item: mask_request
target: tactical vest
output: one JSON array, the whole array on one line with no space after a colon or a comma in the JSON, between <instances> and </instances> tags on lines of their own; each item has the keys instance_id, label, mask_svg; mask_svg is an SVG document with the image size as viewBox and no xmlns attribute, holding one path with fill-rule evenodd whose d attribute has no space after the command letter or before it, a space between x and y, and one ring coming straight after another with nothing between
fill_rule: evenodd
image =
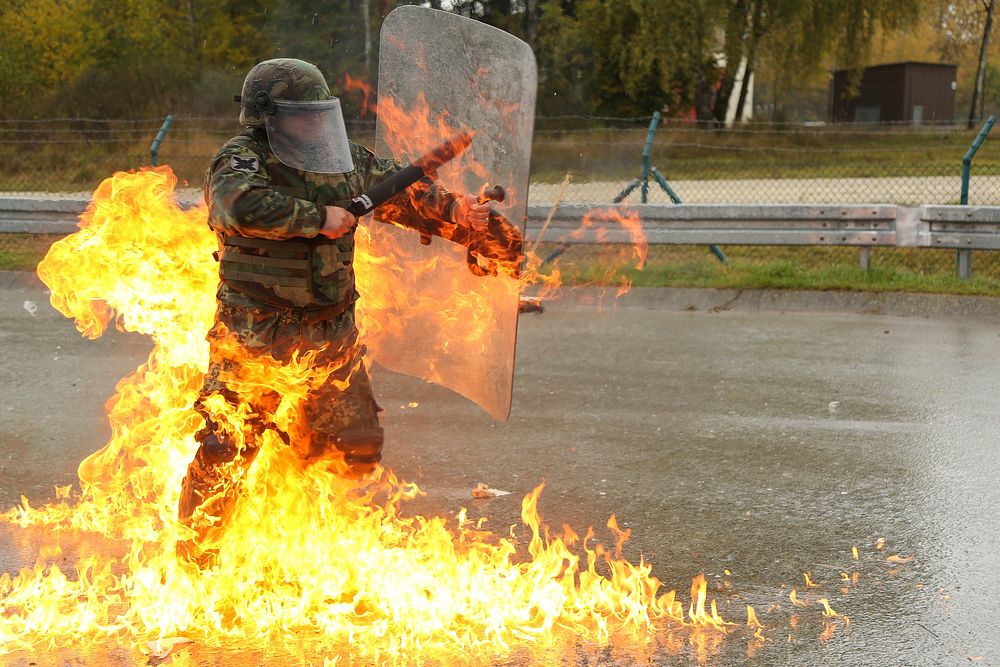
<instances>
[{"instance_id":1,"label":"tactical vest","mask_svg":"<svg viewBox=\"0 0 1000 667\"><path fill-rule=\"evenodd\" d=\"M333 239L324 237L271 240L220 233L220 278L233 289L272 306L312 310L344 309L356 299L353 264L354 248L354 229L341 237ZM348 206L353 195L359 194L363 182L360 174L328 175L308 174L320 184L311 183L312 193L304 186L306 175L277 161L267 150L266 165L275 190L286 195L315 202L320 205ZM242 135L234 140L246 146L254 140ZM349 195L345 198L333 196L345 194ZM337 183L324 183L329 180Z\"/></svg>"},{"instance_id":2,"label":"tactical vest","mask_svg":"<svg viewBox=\"0 0 1000 667\"><path fill-rule=\"evenodd\" d=\"M350 301L354 298L353 251L353 233L337 239L301 239L281 241L226 235L219 253L221 279L237 291L274 306L310 309L320 309Z\"/></svg>"}]
</instances>

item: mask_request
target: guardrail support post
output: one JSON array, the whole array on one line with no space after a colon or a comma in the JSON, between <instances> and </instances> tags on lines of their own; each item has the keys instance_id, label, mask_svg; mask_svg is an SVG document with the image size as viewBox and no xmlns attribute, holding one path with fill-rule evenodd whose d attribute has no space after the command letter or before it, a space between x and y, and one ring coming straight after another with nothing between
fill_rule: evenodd
<instances>
[{"instance_id":1,"label":"guardrail support post","mask_svg":"<svg viewBox=\"0 0 1000 667\"><path fill-rule=\"evenodd\" d=\"M971 166L974 156L985 140L997 119L995 115L990 115L984 124L962 160L961 205L968 205L969 185L971 174ZM958 277L963 280L971 278L972 264L972 250L961 249L956 251L956 264Z\"/></svg>"},{"instance_id":2,"label":"guardrail support post","mask_svg":"<svg viewBox=\"0 0 1000 667\"><path fill-rule=\"evenodd\" d=\"M962 280L967 280L971 278L972 272L972 250L966 249L960 249L956 251L956 266L958 277Z\"/></svg>"},{"instance_id":3,"label":"guardrail support post","mask_svg":"<svg viewBox=\"0 0 1000 667\"><path fill-rule=\"evenodd\" d=\"M151 166L157 166L159 147L166 135L166 134L175 118L172 113L166 116L162 125L150 146Z\"/></svg>"},{"instance_id":4,"label":"guardrail support post","mask_svg":"<svg viewBox=\"0 0 1000 667\"><path fill-rule=\"evenodd\" d=\"M859 249L860 266L863 271L867 273L869 270L870 264L870 260L871 248L867 246L861 246Z\"/></svg>"}]
</instances>

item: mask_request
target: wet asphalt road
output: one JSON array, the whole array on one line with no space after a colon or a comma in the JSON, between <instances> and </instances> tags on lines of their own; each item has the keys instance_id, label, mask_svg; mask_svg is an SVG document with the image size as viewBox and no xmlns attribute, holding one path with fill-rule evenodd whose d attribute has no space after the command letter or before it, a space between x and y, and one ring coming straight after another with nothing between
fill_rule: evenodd
<instances>
[{"instance_id":1,"label":"wet asphalt road","mask_svg":"<svg viewBox=\"0 0 1000 667\"><path fill-rule=\"evenodd\" d=\"M387 432L387 461L402 477L416 480L428 493L416 509L453 514L463 505L498 529L518 521L520 497L545 480L539 511L550 525L602 526L611 513L634 532L625 554L653 562L655 575L686 598L692 575L705 572L724 616L745 620L744 603L753 604L769 630L751 665L1000 664L1000 453L1000 325L996 320L929 319L830 312L708 312L702 297L691 311L643 291L617 304L548 303L545 313L522 315L513 412L507 424L496 424L478 408L445 390L376 368L374 378ZM103 444L108 434L102 406L118 379L144 361L149 344L138 336L114 334L88 342L47 305L41 289L7 283L0 292L0 506L9 507L23 493L36 500L50 498L53 485L72 482L79 459ZM794 608L787 597L793 585L808 602L824 597L852 622L822 641L821 607ZM747 634L725 639L707 664L742 664L747 661ZM468 494L479 480L513 494L474 502ZM693 650L656 655L653 664L686 664L697 657ZM183 664L225 664L227 659L193 648ZM858 585L841 592L840 572L858 572ZM628 656L610 655L587 664L634 664ZM808 571L821 588L804 591L802 572ZM0 566L9 570L18 559L0 552ZM890 563L889 556L913 557L909 563ZM25 310L24 301L37 303L36 316ZM859 547L860 561L851 559L851 546ZM114 660L132 664L127 653Z\"/></svg>"}]
</instances>

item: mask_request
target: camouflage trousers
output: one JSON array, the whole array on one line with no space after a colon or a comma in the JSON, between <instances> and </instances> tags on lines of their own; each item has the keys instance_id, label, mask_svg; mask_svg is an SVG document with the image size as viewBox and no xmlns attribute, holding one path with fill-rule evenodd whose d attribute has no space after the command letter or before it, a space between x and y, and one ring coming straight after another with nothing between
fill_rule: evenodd
<instances>
[{"instance_id":1,"label":"camouflage trousers","mask_svg":"<svg viewBox=\"0 0 1000 667\"><path fill-rule=\"evenodd\" d=\"M271 429L306 460L342 461L348 473L366 473L380 460L383 436L368 374L360 360L365 349L359 344L353 305L331 319L317 319L307 311L219 303L215 324L207 336L210 343L210 364L196 408L206 421L205 427L195 436L200 445L182 485L179 519L202 534L213 525L223 522L239 491L237 481L258 453L265 430ZM222 379L235 362L230 351L234 335L241 354L266 355L286 364L294 355L319 350L312 367L333 369L326 382L309 392L301 413L304 424L293 434L282 432L266 418L280 398L273 392L251 397L239 394ZM242 437L235 438L217 428L204 404L217 395L234 406L244 404L252 414L263 416L248 422ZM291 442L290 437L307 441Z\"/></svg>"}]
</instances>

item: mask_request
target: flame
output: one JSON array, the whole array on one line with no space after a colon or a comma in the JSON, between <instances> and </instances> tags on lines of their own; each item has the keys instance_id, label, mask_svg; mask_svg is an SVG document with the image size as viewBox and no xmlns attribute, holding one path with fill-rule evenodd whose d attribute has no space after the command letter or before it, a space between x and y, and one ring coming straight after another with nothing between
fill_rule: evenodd
<instances>
[{"instance_id":1,"label":"flame","mask_svg":"<svg viewBox=\"0 0 1000 667\"><path fill-rule=\"evenodd\" d=\"M748 640L747 651L748 658L754 658L758 649L762 646L765 639L763 631L764 627L757 618L754 608L750 605L746 605L747 615L747 627L754 632L753 636Z\"/></svg>"},{"instance_id":2,"label":"flame","mask_svg":"<svg viewBox=\"0 0 1000 667\"><path fill-rule=\"evenodd\" d=\"M37 270L52 292L52 303L92 339L112 325L149 336L155 344L146 363L121 382L108 406L113 435L110 442L80 465L80 494L72 498L64 486L55 503L35 509L26 500L3 516L12 525L39 528L36 564L15 576L0 574L0 653L70 645L130 644L135 647L177 636L217 646L227 640L270 642L284 638L311 642L320 652L349 644L351 653L376 660L442 655L505 655L516 649L553 646L565 635L604 645L620 642L642 647L663 627L688 632L695 655L710 655L730 626L707 597L705 577L695 577L687 616L673 590L664 594L648 563L626 561L620 554L630 532L609 519L616 547L607 551L589 530L582 542L572 530L552 536L537 513L541 485L522 500L522 522L531 535L526 551L516 538L489 533L464 517L406 516L401 507L422 491L387 470L360 482L344 478L334 466L304 465L295 450L300 439L301 407L310 390L330 380L331 366L316 365L314 353L298 355L282 364L267 356L248 356L235 344L226 351L239 359L224 380L252 399L236 407L222 400L205 405L214 420L238 439L256 419L267 423L262 450L244 475L245 493L217 537L218 565L200 572L175 557L175 545L191 532L175 520L180 481L197 446L193 436L204 422L192 408L209 358L205 334L213 322L217 268L210 255L218 243L207 227L205 208L180 209L174 202L175 177L167 167L117 174L99 186L77 232L55 244ZM55 544L59 535L80 535L78 561L68 570ZM360 244L356 261L363 267L374 261Z\"/></svg>"},{"instance_id":3,"label":"flame","mask_svg":"<svg viewBox=\"0 0 1000 667\"><path fill-rule=\"evenodd\" d=\"M762 631L764 626L759 622L754 609L751 605L746 605L747 613L747 627L755 630L755 634L758 638L763 639Z\"/></svg>"},{"instance_id":4,"label":"flame","mask_svg":"<svg viewBox=\"0 0 1000 667\"><path fill-rule=\"evenodd\" d=\"M524 289L533 288L538 299L559 299L562 282L561 271L554 267L543 273L543 258L537 254L537 242L529 247L523 243L523 226L519 217L510 217L526 200L526 192L520 192L514 182L513 165L501 165L499 174L491 172L476 156L476 145L434 171L437 181L455 193L474 192L482 195L490 183L500 184L506 192L503 204L496 203L487 235L470 235L453 225L442 225L440 236L467 246L469 238L487 270L497 274L492 280L473 279L465 268L468 257L464 247L444 245L452 252L442 252L433 260L412 242L414 231L390 233L381 225L369 225L359 230L358 242L366 245L369 259L366 272L358 271L359 282L366 286L404 282L406 289L381 292L376 300L368 294L359 311L360 326L376 359L385 352L390 340L400 340L415 331L434 333L422 339L447 341L450 349L489 343L488 332L476 324L502 320L502 313L510 311ZM446 111L432 111L422 93L412 106L404 108L387 96L374 103L371 85L346 75L345 89L361 93L363 110L378 115L381 140L390 154L399 158L418 159L445 139L474 133ZM636 212L597 208L583 217L579 234L595 227L603 237L610 228L623 228L631 242L621 251L623 258L642 270L648 253L648 245L640 218ZM516 108L477 90L470 90L484 107L496 107L498 127L491 133L496 138L517 134L513 126ZM603 275L594 278L595 284L619 283L617 297L627 292L632 284L620 274L619 262L607 261ZM401 227L406 213L401 205L390 202L376 211L377 220ZM412 373L440 383L432 368ZM407 190L411 200L422 194L420 183ZM436 302L437 306L432 322L414 313L435 312L429 305ZM410 268L404 277L397 271L401 259ZM495 149L503 154L515 152L501 144ZM440 318L440 311L457 314L448 318ZM426 285L445 286L429 293ZM460 387L451 387L468 396Z\"/></svg>"},{"instance_id":5,"label":"flame","mask_svg":"<svg viewBox=\"0 0 1000 667\"><path fill-rule=\"evenodd\" d=\"M373 92L371 86L362 80L356 79L345 73L344 83L344 87L347 92L358 92L362 95L360 110L360 117L365 118L370 111L374 111L371 101Z\"/></svg>"},{"instance_id":6,"label":"flame","mask_svg":"<svg viewBox=\"0 0 1000 667\"><path fill-rule=\"evenodd\" d=\"M907 556L891 555L886 558L887 563L888 562L900 564L904 564L912 562L914 558L913 556Z\"/></svg>"},{"instance_id":7,"label":"flame","mask_svg":"<svg viewBox=\"0 0 1000 667\"><path fill-rule=\"evenodd\" d=\"M824 608L823 615L825 617L837 617L838 615L831 607L828 600L825 598L821 598L817 601L822 604Z\"/></svg>"},{"instance_id":8,"label":"flame","mask_svg":"<svg viewBox=\"0 0 1000 667\"><path fill-rule=\"evenodd\" d=\"M843 616L834 611L826 598L821 598L817 601L822 604L824 608L823 614L824 630L820 637L820 641L827 641L835 634L837 626L836 620L840 620L845 628L850 624L850 620L847 616Z\"/></svg>"},{"instance_id":9,"label":"flame","mask_svg":"<svg viewBox=\"0 0 1000 667\"><path fill-rule=\"evenodd\" d=\"M726 622L718 615L715 600L710 601L710 611L706 613L705 606L707 595L707 583L702 573L694 578L691 588L691 600L688 615L692 622L702 626L714 628L722 632L726 632L726 625L733 625Z\"/></svg>"},{"instance_id":10,"label":"flame","mask_svg":"<svg viewBox=\"0 0 1000 667\"><path fill-rule=\"evenodd\" d=\"M596 240L603 243L607 241L610 232L605 224L609 222L619 224L626 232L630 241L625 247L625 251L633 257L637 269L641 270L644 266L648 253L648 244L640 216L635 211L630 211L626 208L623 212L614 208L598 208L590 211L584 216L580 227L570 234L576 238L583 238L592 228L596 230Z\"/></svg>"},{"instance_id":11,"label":"flame","mask_svg":"<svg viewBox=\"0 0 1000 667\"><path fill-rule=\"evenodd\" d=\"M419 160L450 138L456 157L445 163L422 163L434 174L436 182L455 194L475 193L488 181L503 182L507 201L491 217L486 233L474 232L449 220L433 221L433 238L405 228L412 206L406 205L427 197L429 184L421 181L408 188L402 197L386 203L375 212L376 221L360 226L355 240L366 261L355 263L359 290L365 297L358 305L358 325L372 356L387 367L442 384L472 399L502 421L508 412L519 296L525 281L520 274L523 235L520 216L511 221L502 215L502 210L513 210L524 197L508 173L490 173L476 157L477 143L463 150L475 132L447 114L432 112L422 93L411 108L403 108L388 96L373 107L378 116L380 140L386 153L401 159Z\"/></svg>"},{"instance_id":12,"label":"flame","mask_svg":"<svg viewBox=\"0 0 1000 667\"><path fill-rule=\"evenodd\" d=\"M245 491L223 527L207 512L194 518L209 525L218 556L212 568L200 571L176 557L176 545L192 535L175 517L181 482L197 445L193 437L205 422L192 408L208 364L207 332L214 322L217 267L211 256L218 242L207 226L205 207L182 209L174 201L175 176L164 167L114 175L99 186L77 232L53 245L37 272L52 291L52 302L87 338L98 338L109 326L149 336L154 345L147 362L119 383L107 406L113 438L79 465L80 494L61 486L54 503L35 509L26 498L2 518L27 530L24 543L38 554L34 567L0 575L0 653L49 647L127 643L149 655L191 639L210 644L286 641L286 647L336 653L323 664L336 664L345 653L371 661L495 657L585 642L643 653L655 641L669 653L689 652L700 664L715 654L732 627L709 598L704 574L693 578L687 612L673 589L665 593L643 557L635 564L622 555L631 531L608 518L614 549L605 548L589 527L582 539L569 525L554 535L538 515L541 484L522 499L521 530L515 524L505 536L484 530L485 517L471 524L464 509L454 518L406 514L405 504L423 492L385 468L360 481L344 477L342 461L307 466L301 454L309 449L302 408L310 392L331 381L340 363L317 364L317 352L296 354L283 364L266 355L252 356L231 337L223 343L229 364L220 378L247 400L237 406L216 396L204 401L204 412L239 445L251 427L265 425L261 451L248 468L233 466ZM436 281L437 261L407 261L409 286L437 284L435 291L387 289L398 279L400 261L420 259L411 243L374 243L381 227L368 223L358 228L355 266L363 296L357 312L362 339L376 356L386 341L407 336L394 314L403 308L416 314L425 333L417 338L480 351L489 348L496 312L515 303L524 287L541 287L547 299L559 289L559 270L541 274L542 261L530 250L523 262L521 220L506 220L499 205L488 234L478 239L445 222L440 236L474 245L489 279L469 278L466 248L455 244L450 257L463 280ZM422 99L416 109L400 109L387 99L376 109L393 155L421 156L442 139L469 131L444 115L432 119ZM454 192L484 192L490 179L506 185L507 207L525 197L504 174L489 174L470 149L436 168L438 180ZM618 224L627 234L626 257L642 270L648 251L639 215L626 209L597 209L583 218L580 234ZM748 604L746 625L754 631L748 655L763 642L763 627ZM381 211L381 221L400 224L404 209L390 204ZM363 107L373 109L365 85L347 77L346 89L364 91ZM59 543L70 534L72 549L65 553ZM69 554L78 557L69 570L63 563Z\"/></svg>"}]
</instances>

